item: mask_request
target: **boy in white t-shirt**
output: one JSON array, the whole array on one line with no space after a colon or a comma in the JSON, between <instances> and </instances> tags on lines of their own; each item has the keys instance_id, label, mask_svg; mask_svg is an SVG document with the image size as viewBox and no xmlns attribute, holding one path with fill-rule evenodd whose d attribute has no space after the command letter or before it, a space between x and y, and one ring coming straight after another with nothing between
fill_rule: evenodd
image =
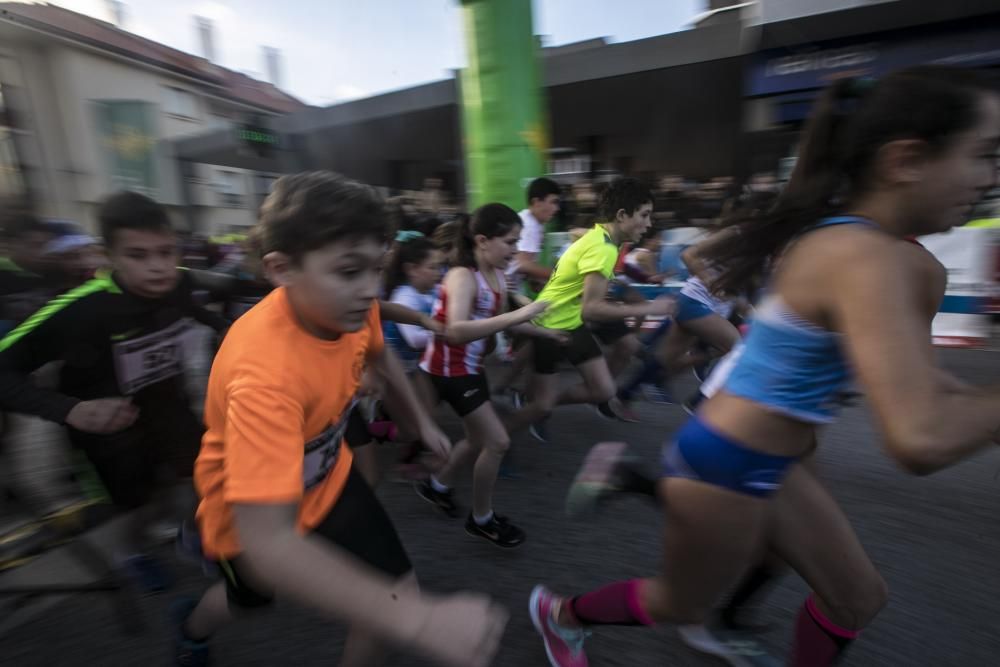
<instances>
[{"instance_id":1,"label":"boy in white t-shirt","mask_svg":"<svg viewBox=\"0 0 1000 667\"><path fill-rule=\"evenodd\" d=\"M508 290L515 293L521 292L522 282L525 278L543 283L548 280L552 270L537 263L544 244L544 227L555 215L559 210L561 188L555 181L543 177L533 180L527 190L528 207L519 213L522 223L522 231L518 246L518 253L507 269Z\"/></svg>"}]
</instances>

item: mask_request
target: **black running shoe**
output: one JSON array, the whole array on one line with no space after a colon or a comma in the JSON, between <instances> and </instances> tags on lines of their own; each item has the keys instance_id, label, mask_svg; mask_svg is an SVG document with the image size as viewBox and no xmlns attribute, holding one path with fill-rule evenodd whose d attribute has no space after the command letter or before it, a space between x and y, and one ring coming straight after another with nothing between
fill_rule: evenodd
<instances>
[{"instance_id":1,"label":"black running shoe","mask_svg":"<svg viewBox=\"0 0 1000 667\"><path fill-rule=\"evenodd\" d=\"M417 494L426 501L434 505L450 518L457 518L459 515L459 509L457 504L454 499L454 490L450 489L445 492L440 492L434 489L429 481L419 481L414 484L414 488Z\"/></svg>"},{"instance_id":2,"label":"black running shoe","mask_svg":"<svg viewBox=\"0 0 1000 667\"><path fill-rule=\"evenodd\" d=\"M517 410L522 409L527 402L526 398L523 392L513 388L509 390L510 399L512 406Z\"/></svg>"},{"instance_id":3,"label":"black running shoe","mask_svg":"<svg viewBox=\"0 0 1000 667\"><path fill-rule=\"evenodd\" d=\"M507 518L494 513L493 518L486 524L481 526L476 523L471 512L465 524L466 532L470 535L483 538L500 547L507 548L517 547L524 542L526 536L524 531L510 523Z\"/></svg>"},{"instance_id":4,"label":"black running shoe","mask_svg":"<svg viewBox=\"0 0 1000 667\"><path fill-rule=\"evenodd\" d=\"M183 628L187 619L197 606L198 601L190 598L182 598L175 601L170 608L170 616L174 631L174 664L180 667L207 667L209 663L209 648L207 642L190 640L185 635Z\"/></svg>"},{"instance_id":5,"label":"black running shoe","mask_svg":"<svg viewBox=\"0 0 1000 667\"><path fill-rule=\"evenodd\" d=\"M550 440L547 425L548 418L536 422L529 427L529 431L534 438L542 443L548 443Z\"/></svg>"},{"instance_id":6,"label":"black running shoe","mask_svg":"<svg viewBox=\"0 0 1000 667\"><path fill-rule=\"evenodd\" d=\"M618 421L618 416L612 409L608 401L597 404L595 407L596 412L602 417L608 420L614 421Z\"/></svg>"}]
</instances>

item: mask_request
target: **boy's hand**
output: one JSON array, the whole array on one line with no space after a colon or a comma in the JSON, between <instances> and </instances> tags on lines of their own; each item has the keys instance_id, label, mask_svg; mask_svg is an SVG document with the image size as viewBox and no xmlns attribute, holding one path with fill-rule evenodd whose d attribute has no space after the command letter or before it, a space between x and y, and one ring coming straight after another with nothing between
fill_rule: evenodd
<instances>
[{"instance_id":1,"label":"boy's hand","mask_svg":"<svg viewBox=\"0 0 1000 667\"><path fill-rule=\"evenodd\" d=\"M449 667L486 667L491 664L499 646L509 615L504 609L484 595L469 593L460 593L429 600L422 624L413 645L424 654Z\"/></svg>"},{"instance_id":2,"label":"boy's hand","mask_svg":"<svg viewBox=\"0 0 1000 667\"><path fill-rule=\"evenodd\" d=\"M74 406L66 417L65 423L73 428L84 432L98 434L111 434L122 430L133 424L138 417L139 409L132 404L130 398L106 398L80 402Z\"/></svg>"}]
</instances>

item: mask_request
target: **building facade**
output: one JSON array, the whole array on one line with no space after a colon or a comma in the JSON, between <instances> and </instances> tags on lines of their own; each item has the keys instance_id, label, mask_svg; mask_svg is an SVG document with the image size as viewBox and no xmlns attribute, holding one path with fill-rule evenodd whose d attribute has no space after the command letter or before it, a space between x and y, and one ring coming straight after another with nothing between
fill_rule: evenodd
<instances>
[{"instance_id":1,"label":"building facade","mask_svg":"<svg viewBox=\"0 0 1000 667\"><path fill-rule=\"evenodd\" d=\"M255 221L260 184L271 176L254 170L191 162L178 169L173 141L214 130L236 132L242 127L267 125L276 118L307 106L271 85L221 67L209 61L133 35L110 24L51 5L0 3L0 195L26 195L44 215L74 220L94 230L96 205L110 192L124 188L144 192L166 205L179 228L204 233L219 233L247 227Z\"/></svg>"}]
</instances>

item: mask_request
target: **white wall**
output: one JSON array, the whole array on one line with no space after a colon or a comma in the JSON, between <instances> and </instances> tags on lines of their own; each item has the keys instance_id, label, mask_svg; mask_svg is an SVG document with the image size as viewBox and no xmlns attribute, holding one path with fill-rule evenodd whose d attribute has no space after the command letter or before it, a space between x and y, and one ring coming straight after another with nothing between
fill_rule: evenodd
<instances>
[{"instance_id":1,"label":"white wall","mask_svg":"<svg viewBox=\"0 0 1000 667\"><path fill-rule=\"evenodd\" d=\"M169 140L202 133L223 118L239 123L251 110L233 102L216 98L193 81L51 39L39 42L36 38L23 44L9 38L0 43L0 81L23 87L27 102L21 111L27 146L20 158L32 167L32 183L39 195L42 214L75 219L92 230L96 229L96 204L112 190L110 167L99 127L95 103L110 100L142 101L153 105L152 131L158 140L156 167L157 199L168 206L177 218L183 202L178 165L170 151ZM229 169L240 174L244 199L241 206L227 205L215 186L220 180L213 165L195 165L202 182L189 188L193 205L200 208L195 214L203 230L213 232L233 226L252 226L256 218L252 171ZM179 117L164 110L167 86L187 91L193 95L192 117Z\"/></svg>"}]
</instances>

